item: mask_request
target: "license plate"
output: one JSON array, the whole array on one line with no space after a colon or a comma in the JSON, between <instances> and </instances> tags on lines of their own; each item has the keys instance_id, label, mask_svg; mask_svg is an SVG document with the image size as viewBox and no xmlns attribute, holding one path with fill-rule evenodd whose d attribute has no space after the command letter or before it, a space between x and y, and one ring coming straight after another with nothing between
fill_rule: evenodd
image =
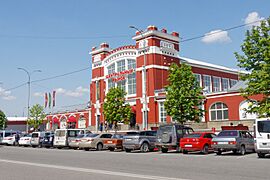
<instances>
[{"instance_id":1,"label":"license plate","mask_svg":"<svg viewBox=\"0 0 270 180\"><path fill-rule=\"evenodd\" d=\"M192 147L192 145L188 144L186 144L185 147Z\"/></svg>"},{"instance_id":2,"label":"license plate","mask_svg":"<svg viewBox=\"0 0 270 180\"><path fill-rule=\"evenodd\" d=\"M218 144L228 144L228 142L218 142Z\"/></svg>"},{"instance_id":3,"label":"license plate","mask_svg":"<svg viewBox=\"0 0 270 180\"><path fill-rule=\"evenodd\" d=\"M131 141L133 139L124 139L127 141Z\"/></svg>"},{"instance_id":4,"label":"license plate","mask_svg":"<svg viewBox=\"0 0 270 180\"><path fill-rule=\"evenodd\" d=\"M106 142L112 144L112 141L108 141Z\"/></svg>"},{"instance_id":5,"label":"license plate","mask_svg":"<svg viewBox=\"0 0 270 180\"><path fill-rule=\"evenodd\" d=\"M45 143L46 142L49 140L45 139Z\"/></svg>"}]
</instances>

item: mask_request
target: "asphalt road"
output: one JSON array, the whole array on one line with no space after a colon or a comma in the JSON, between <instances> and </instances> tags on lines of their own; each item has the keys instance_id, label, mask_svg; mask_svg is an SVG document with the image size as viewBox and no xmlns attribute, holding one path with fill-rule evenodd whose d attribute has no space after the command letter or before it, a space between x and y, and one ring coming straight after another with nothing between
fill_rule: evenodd
<instances>
[{"instance_id":1,"label":"asphalt road","mask_svg":"<svg viewBox=\"0 0 270 180\"><path fill-rule=\"evenodd\" d=\"M48 149L2 146L0 149L0 179L7 180L57 180L61 179L70 180L121 180L149 179L162 180L185 180L183 179L201 180L205 179L210 180L241 180L270 179L270 172L269 170L270 158L258 159L255 153L242 156L229 153L217 157L214 153L209 155L193 154L184 155L172 152L166 154L162 154L157 152L149 153L141 153L137 152L131 153L101 151L103 152L91 151L87 151L63 149Z\"/></svg>"}]
</instances>

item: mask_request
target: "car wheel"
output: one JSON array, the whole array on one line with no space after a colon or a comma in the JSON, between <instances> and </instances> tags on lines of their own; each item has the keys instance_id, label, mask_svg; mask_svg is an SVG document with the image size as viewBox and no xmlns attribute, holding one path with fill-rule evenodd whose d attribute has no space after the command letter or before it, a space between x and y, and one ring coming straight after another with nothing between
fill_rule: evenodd
<instances>
[{"instance_id":1,"label":"car wheel","mask_svg":"<svg viewBox=\"0 0 270 180\"><path fill-rule=\"evenodd\" d=\"M183 154L188 154L188 151L184 149L183 150Z\"/></svg>"},{"instance_id":2,"label":"car wheel","mask_svg":"<svg viewBox=\"0 0 270 180\"><path fill-rule=\"evenodd\" d=\"M221 149L220 151L219 149L216 153L216 155L221 155L222 153Z\"/></svg>"},{"instance_id":3,"label":"car wheel","mask_svg":"<svg viewBox=\"0 0 270 180\"><path fill-rule=\"evenodd\" d=\"M245 155L246 151L245 146L243 144L240 148L240 153L241 155Z\"/></svg>"},{"instance_id":4,"label":"car wheel","mask_svg":"<svg viewBox=\"0 0 270 180\"><path fill-rule=\"evenodd\" d=\"M204 154L208 154L209 152L209 145L205 144L207 145L204 145L202 152Z\"/></svg>"},{"instance_id":5,"label":"car wheel","mask_svg":"<svg viewBox=\"0 0 270 180\"><path fill-rule=\"evenodd\" d=\"M102 143L99 143L96 148L97 151L101 151L103 148L103 147Z\"/></svg>"},{"instance_id":6,"label":"car wheel","mask_svg":"<svg viewBox=\"0 0 270 180\"><path fill-rule=\"evenodd\" d=\"M125 149L126 152L131 152L131 149Z\"/></svg>"},{"instance_id":7,"label":"car wheel","mask_svg":"<svg viewBox=\"0 0 270 180\"><path fill-rule=\"evenodd\" d=\"M265 154L263 153L257 153L258 157L260 158L264 158L265 156Z\"/></svg>"},{"instance_id":8,"label":"car wheel","mask_svg":"<svg viewBox=\"0 0 270 180\"><path fill-rule=\"evenodd\" d=\"M111 151L114 151L114 148L111 147L107 148Z\"/></svg>"},{"instance_id":9,"label":"car wheel","mask_svg":"<svg viewBox=\"0 0 270 180\"><path fill-rule=\"evenodd\" d=\"M145 153L146 152L150 151L149 150L149 144L145 142L141 145L140 151Z\"/></svg>"},{"instance_id":10,"label":"car wheel","mask_svg":"<svg viewBox=\"0 0 270 180\"><path fill-rule=\"evenodd\" d=\"M161 148L162 153L167 153L168 152L168 148Z\"/></svg>"}]
</instances>

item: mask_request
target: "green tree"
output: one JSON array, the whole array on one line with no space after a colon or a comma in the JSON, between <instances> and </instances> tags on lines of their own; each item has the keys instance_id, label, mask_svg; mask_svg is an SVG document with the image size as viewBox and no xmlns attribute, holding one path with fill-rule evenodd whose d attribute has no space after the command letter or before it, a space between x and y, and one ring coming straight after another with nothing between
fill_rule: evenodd
<instances>
[{"instance_id":1,"label":"green tree","mask_svg":"<svg viewBox=\"0 0 270 180\"><path fill-rule=\"evenodd\" d=\"M109 124L113 124L121 122L127 124L129 121L131 117L131 109L130 105L125 103L125 97L126 93L120 88L116 87L118 88L111 88L107 94L105 100L103 108L104 108L104 113L105 119Z\"/></svg>"},{"instance_id":2,"label":"green tree","mask_svg":"<svg viewBox=\"0 0 270 180\"><path fill-rule=\"evenodd\" d=\"M238 66L243 69L251 73L241 74L240 79L247 82L247 88L241 90L242 96L246 98L249 102L253 102L247 110L247 112L257 113L261 117L267 116L270 117L270 26L269 28L270 22L270 17L266 20L261 22L261 25L254 27L246 32L246 37L243 44L241 46L242 51L245 55L241 55L235 52L236 59L238 60ZM262 94L263 96L262 100L256 101L252 100L250 96L259 94Z\"/></svg>"},{"instance_id":3,"label":"green tree","mask_svg":"<svg viewBox=\"0 0 270 180\"><path fill-rule=\"evenodd\" d=\"M28 120L27 121L28 125L34 128L34 130L37 130L42 123L43 123L46 116L46 115L42 106L38 104L35 104L30 110L30 116Z\"/></svg>"},{"instance_id":4,"label":"green tree","mask_svg":"<svg viewBox=\"0 0 270 180\"><path fill-rule=\"evenodd\" d=\"M5 129L7 126L7 120L6 116L3 111L0 110L0 129Z\"/></svg>"},{"instance_id":5,"label":"green tree","mask_svg":"<svg viewBox=\"0 0 270 180\"><path fill-rule=\"evenodd\" d=\"M199 122L201 116L202 118L204 112L201 108L203 101L204 97L202 94L202 88L198 84L196 80L195 75L193 74L190 66L184 63L179 66L175 63L170 66L168 78L169 84L165 87L167 95L166 96L166 100L164 105L168 115L172 117L172 119L182 124L189 120L192 121Z\"/></svg>"}]
</instances>

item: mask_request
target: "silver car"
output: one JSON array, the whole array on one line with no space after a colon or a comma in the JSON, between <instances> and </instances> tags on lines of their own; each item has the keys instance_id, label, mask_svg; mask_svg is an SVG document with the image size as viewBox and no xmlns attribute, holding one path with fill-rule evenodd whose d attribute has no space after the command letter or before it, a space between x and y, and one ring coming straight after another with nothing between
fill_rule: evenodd
<instances>
[{"instance_id":1,"label":"silver car","mask_svg":"<svg viewBox=\"0 0 270 180\"><path fill-rule=\"evenodd\" d=\"M254 139L252 135L248 131L244 130L223 130L225 131L221 131L216 137L212 139L212 146L217 155L221 155L222 153L223 152L228 151L232 151L235 153L239 153L242 155L244 155L247 151L252 152L256 151L255 150L254 145Z\"/></svg>"}]
</instances>

